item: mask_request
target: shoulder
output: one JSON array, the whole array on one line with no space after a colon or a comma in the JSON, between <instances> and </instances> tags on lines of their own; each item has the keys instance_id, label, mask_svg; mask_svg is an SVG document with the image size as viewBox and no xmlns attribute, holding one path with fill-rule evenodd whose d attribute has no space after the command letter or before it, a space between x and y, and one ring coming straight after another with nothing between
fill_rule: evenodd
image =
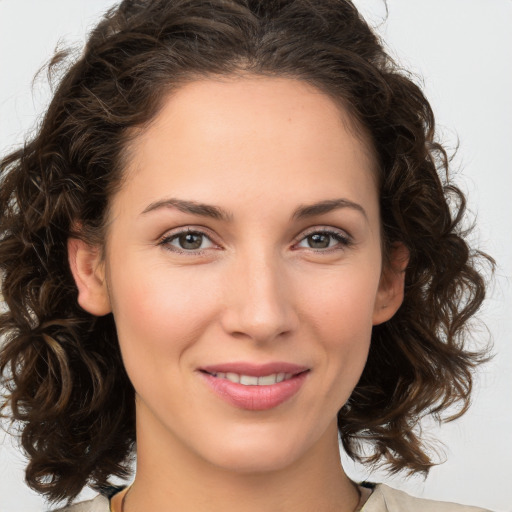
<instances>
[{"instance_id":1,"label":"shoulder","mask_svg":"<svg viewBox=\"0 0 512 512\"><path fill-rule=\"evenodd\" d=\"M404 492L394 489L383 484L380 484L375 487L371 496L361 510L361 512L464 512L491 512L482 508L424 499L414 497Z\"/></svg>"},{"instance_id":2,"label":"shoulder","mask_svg":"<svg viewBox=\"0 0 512 512\"><path fill-rule=\"evenodd\" d=\"M55 510L52 512L109 512L110 508L109 504L109 500L106 496L98 495L94 499L77 503L66 507Z\"/></svg>"},{"instance_id":3,"label":"shoulder","mask_svg":"<svg viewBox=\"0 0 512 512\"><path fill-rule=\"evenodd\" d=\"M93 499L72 504L49 512L110 512L110 498L111 498L126 487L124 486L111 485L104 488L99 495L98 495Z\"/></svg>"}]
</instances>

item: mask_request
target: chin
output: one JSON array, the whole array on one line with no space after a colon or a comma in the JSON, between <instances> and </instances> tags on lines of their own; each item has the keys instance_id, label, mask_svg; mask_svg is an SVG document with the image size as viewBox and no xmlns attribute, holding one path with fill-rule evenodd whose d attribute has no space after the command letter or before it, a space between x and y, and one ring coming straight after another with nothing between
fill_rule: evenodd
<instances>
[{"instance_id":1,"label":"chin","mask_svg":"<svg viewBox=\"0 0 512 512\"><path fill-rule=\"evenodd\" d=\"M229 472L248 475L253 474L260 474L281 471L295 463L298 457L296 453L279 451L274 448L263 451L261 445L259 449L253 450L244 449L243 452L236 450L228 450L216 457L214 455L214 464L219 468Z\"/></svg>"},{"instance_id":2,"label":"chin","mask_svg":"<svg viewBox=\"0 0 512 512\"><path fill-rule=\"evenodd\" d=\"M207 457L211 462L220 469L241 474L254 474L280 471L295 464L307 454L313 443L314 435L304 436L294 436L292 432L287 431L281 432L271 432L267 429L263 429L258 432L253 431L259 429L251 429L247 431L225 436L221 442L217 441L210 444Z\"/></svg>"}]
</instances>

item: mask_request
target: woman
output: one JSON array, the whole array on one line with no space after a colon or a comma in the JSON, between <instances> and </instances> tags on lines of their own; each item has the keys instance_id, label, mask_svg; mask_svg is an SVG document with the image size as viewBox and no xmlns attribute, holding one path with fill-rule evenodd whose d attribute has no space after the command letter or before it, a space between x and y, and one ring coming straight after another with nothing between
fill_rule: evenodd
<instances>
[{"instance_id":1,"label":"woman","mask_svg":"<svg viewBox=\"0 0 512 512\"><path fill-rule=\"evenodd\" d=\"M446 153L434 140L434 115L419 89L397 69L351 3L344 1L305 2L165 1L123 1L93 32L82 57L65 74L35 140L2 162L0 267L3 273L3 293L8 309L0 322L6 339L0 359L11 393L7 403L23 426L22 443L30 458L26 476L30 486L54 500L73 499L89 481L103 494L77 510L228 510L242 505L244 510L465 510L458 506L419 501L381 485L368 489L352 483L339 463L338 433L349 456L369 463L383 461L394 471L427 472L432 464L417 433L418 420L428 412L438 416L456 402L462 414L469 403L472 368L486 356L464 350L463 329L484 298L484 284L460 228L464 210L463 194L440 178L447 166ZM134 449L138 458L134 485L122 490L107 488L110 475L124 476Z\"/></svg>"}]
</instances>

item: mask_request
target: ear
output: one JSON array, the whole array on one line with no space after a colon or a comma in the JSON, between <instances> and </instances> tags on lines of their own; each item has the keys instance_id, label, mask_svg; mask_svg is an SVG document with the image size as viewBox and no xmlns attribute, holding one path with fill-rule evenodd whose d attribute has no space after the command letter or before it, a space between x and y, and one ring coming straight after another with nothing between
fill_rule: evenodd
<instances>
[{"instance_id":1,"label":"ear","mask_svg":"<svg viewBox=\"0 0 512 512\"><path fill-rule=\"evenodd\" d=\"M389 260L382 272L374 308L373 319L373 325L377 325L385 322L392 318L403 302L404 292L405 271L409 261L410 253L403 243L396 242L392 247L389 256Z\"/></svg>"},{"instance_id":2,"label":"ear","mask_svg":"<svg viewBox=\"0 0 512 512\"><path fill-rule=\"evenodd\" d=\"M71 271L78 289L78 302L81 307L88 312L96 316L102 316L111 312L111 308L105 276L105 270L101 255L101 251L99 247L90 245L80 239L70 238L68 241L68 259Z\"/></svg>"}]
</instances>

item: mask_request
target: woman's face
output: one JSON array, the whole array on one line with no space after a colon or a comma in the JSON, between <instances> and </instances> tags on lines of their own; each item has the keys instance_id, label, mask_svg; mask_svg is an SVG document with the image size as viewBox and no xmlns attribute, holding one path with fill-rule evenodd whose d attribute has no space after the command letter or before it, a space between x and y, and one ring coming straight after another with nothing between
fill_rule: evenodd
<instances>
[{"instance_id":1,"label":"woman's face","mask_svg":"<svg viewBox=\"0 0 512 512\"><path fill-rule=\"evenodd\" d=\"M337 442L336 416L356 385L366 361L372 326L390 318L401 302L401 274L383 273L378 201L373 159L348 117L331 99L312 87L292 79L250 77L191 82L168 99L153 123L132 142L126 180L113 200L104 261L97 261L97 253L79 244L70 252L82 306L97 315L113 311L125 366L136 392L138 449L156 453L171 449L173 453L237 471L262 471L282 468Z\"/></svg>"}]
</instances>

